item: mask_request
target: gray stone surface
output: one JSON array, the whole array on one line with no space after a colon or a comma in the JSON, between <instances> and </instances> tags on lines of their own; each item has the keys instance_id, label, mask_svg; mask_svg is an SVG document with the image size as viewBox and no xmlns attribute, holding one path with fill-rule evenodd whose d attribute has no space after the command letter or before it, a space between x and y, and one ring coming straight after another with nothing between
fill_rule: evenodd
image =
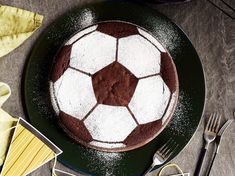
<instances>
[{"instance_id":1,"label":"gray stone surface","mask_svg":"<svg viewBox=\"0 0 235 176\"><path fill-rule=\"evenodd\" d=\"M216 111L220 112L223 116L223 122L227 119L233 118L232 113L235 108L235 21L230 19L217 9L212 6L207 0L192 0L192 2L186 4L165 6L163 5L154 7L171 19L182 28L189 37L196 49L201 59L205 71L207 90L207 97L205 111L203 118L197 132L190 142L185 148L172 162L179 164L184 171L193 174L202 144L203 140L202 136L203 132L204 122L210 113ZM6 56L0 59L0 81L8 83L12 89L12 95L8 101L4 104L4 108L16 116L25 116L22 108L21 85L22 72L27 59L35 41L43 30L55 19L61 14L75 6L79 6L89 2L99 1L97 0L38 0L0 0L0 5L9 5L14 6L43 14L45 17L42 27L30 38L22 45L13 52ZM220 152L215 162L210 176L235 176L235 124L234 122L222 140L222 144ZM31 175L34 176L50 176L50 171L51 163L40 168ZM61 164L57 164L59 168L75 173ZM230 3L235 7L235 1L231 0L225 0ZM156 175L156 172L151 175Z\"/></svg>"}]
</instances>

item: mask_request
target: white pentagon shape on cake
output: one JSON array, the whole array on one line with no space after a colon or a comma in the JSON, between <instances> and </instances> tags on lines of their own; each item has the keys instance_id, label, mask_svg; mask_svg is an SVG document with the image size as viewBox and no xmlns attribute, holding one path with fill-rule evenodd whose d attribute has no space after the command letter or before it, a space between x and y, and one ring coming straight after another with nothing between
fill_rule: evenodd
<instances>
[{"instance_id":1,"label":"white pentagon shape on cake","mask_svg":"<svg viewBox=\"0 0 235 176\"><path fill-rule=\"evenodd\" d=\"M151 35L145 31L139 28L138 29L139 33L143 36L148 40L154 44L161 52L166 52L162 45Z\"/></svg>"},{"instance_id":2,"label":"white pentagon shape on cake","mask_svg":"<svg viewBox=\"0 0 235 176\"><path fill-rule=\"evenodd\" d=\"M168 102L170 98L170 93L169 89L164 82L161 77L162 76L153 76L143 79L139 80L139 81L134 94L128 106L131 110L139 124L143 124L147 123L152 122L161 118L163 118L162 117L167 106Z\"/></svg>"},{"instance_id":3,"label":"white pentagon shape on cake","mask_svg":"<svg viewBox=\"0 0 235 176\"><path fill-rule=\"evenodd\" d=\"M81 70L88 73L93 74L108 65L114 61L115 61L116 53L116 47L117 39L111 36L95 31L89 35L85 36L73 44L72 50L71 51L71 55L70 66L79 70Z\"/></svg>"},{"instance_id":4,"label":"white pentagon shape on cake","mask_svg":"<svg viewBox=\"0 0 235 176\"><path fill-rule=\"evenodd\" d=\"M135 76L139 78L158 73L160 73L161 54L157 48L147 40L141 36L139 35L133 35L131 36L130 36L119 39L118 46L118 62L125 66L126 68L132 72Z\"/></svg>"},{"instance_id":5,"label":"white pentagon shape on cake","mask_svg":"<svg viewBox=\"0 0 235 176\"><path fill-rule=\"evenodd\" d=\"M74 70L70 68L68 68L64 73L54 84L54 89L55 97L57 98L57 102L59 106L60 110L80 120L95 106L97 102L95 96L92 85L91 77Z\"/></svg>"},{"instance_id":6,"label":"white pentagon shape on cake","mask_svg":"<svg viewBox=\"0 0 235 176\"><path fill-rule=\"evenodd\" d=\"M77 40L87 34L92 32L96 30L97 26L98 25L93 25L95 26L92 26L81 31L76 34L70 39L67 41L65 45L71 45L72 44Z\"/></svg>"},{"instance_id":7,"label":"white pentagon shape on cake","mask_svg":"<svg viewBox=\"0 0 235 176\"><path fill-rule=\"evenodd\" d=\"M128 111L126 107L116 106L111 106L107 105L99 104L94 110L84 121L84 123L93 138L94 139L99 141L110 142L118 142L122 141L134 130L137 125L131 115Z\"/></svg>"}]
</instances>

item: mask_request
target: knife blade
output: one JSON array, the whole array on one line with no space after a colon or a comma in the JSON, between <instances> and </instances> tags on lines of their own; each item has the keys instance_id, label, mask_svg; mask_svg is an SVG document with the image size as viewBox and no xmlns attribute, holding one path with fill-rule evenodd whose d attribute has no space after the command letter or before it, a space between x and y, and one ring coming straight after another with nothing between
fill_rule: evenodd
<instances>
[{"instance_id":1,"label":"knife blade","mask_svg":"<svg viewBox=\"0 0 235 176\"><path fill-rule=\"evenodd\" d=\"M220 143L222 136L225 131L233 121L233 119L230 119L226 121L226 122L221 128L218 133L216 138L216 142L217 146L216 153L218 153L220 145Z\"/></svg>"}]
</instances>

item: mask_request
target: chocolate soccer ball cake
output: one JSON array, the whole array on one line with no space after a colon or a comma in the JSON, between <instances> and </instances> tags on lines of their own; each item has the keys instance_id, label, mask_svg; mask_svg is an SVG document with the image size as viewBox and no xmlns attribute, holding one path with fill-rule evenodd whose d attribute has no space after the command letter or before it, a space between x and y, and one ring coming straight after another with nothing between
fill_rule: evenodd
<instances>
[{"instance_id":1,"label":"chocolate soccer ball cake","mask_svg":"<svg viewBox=\"0 0 235 176\"><path fill-rule=\"evenodd\" d=\"M178 79L175 66L170 56L158 41L150 34L145 30L132 24L121 22L103 22L98 24L91 26L75 34L59 51L56 57L51 74L50 87L51 101L56 114L59 124L66 133L77 142L86 146L100 150L114 152L125 151L137 148L149 142L157 136L163 129L169 121L174 111L178 97Z\"/></svg>"}]
</instances>

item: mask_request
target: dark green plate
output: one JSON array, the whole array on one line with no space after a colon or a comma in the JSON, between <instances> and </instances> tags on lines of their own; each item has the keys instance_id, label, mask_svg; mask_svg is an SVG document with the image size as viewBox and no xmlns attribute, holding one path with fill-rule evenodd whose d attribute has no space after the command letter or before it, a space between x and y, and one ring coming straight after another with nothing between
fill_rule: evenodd
<instances>
[{"instance_id":1,"label":"dark green plate","mask_svg":"<svg viewBox=\"0 0 235 176\"><path fill-rule=\"evenodd\" d=\"M149 8L122 2L109 2L77 8L63 15L45 30L36 43L34 48L30 56L26 71L24 83L25 103L29 119L32 124L63 150L63 154L59 156L59 160L66 165L78 171L95 175L119 175L132 176L141 175L148 167L151 163L153 154L157 148L164 144L171 137L180 145L168 161L175 157L187 144L192 137L198 126L203 112L205 97L205 84L202 66L199 58L193 46L185 34L173 23L167 18L161 14ZM167 48L175 63L178 72L180 89L178 105L172 119L163 132L152 141L143 147L128 152L118 153L111 153L101 152L87 148L75 143L56 125L53 111L50 102L48 77L52 64L53 58L57 51L68 38L76 32L90 25L107 20L120 20L136 24L148 30Z\"/></svg>"}]
</instances>

